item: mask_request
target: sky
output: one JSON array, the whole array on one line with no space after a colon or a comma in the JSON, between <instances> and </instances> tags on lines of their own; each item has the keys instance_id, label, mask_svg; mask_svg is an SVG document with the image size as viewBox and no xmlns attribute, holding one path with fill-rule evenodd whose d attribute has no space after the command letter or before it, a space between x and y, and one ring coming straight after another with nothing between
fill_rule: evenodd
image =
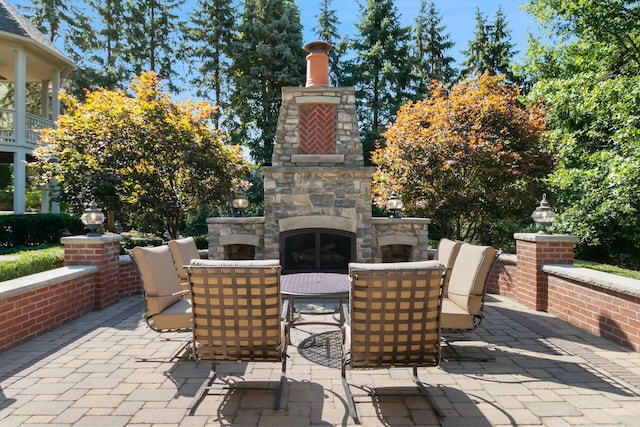
<instances>
[{"instance_id":1,"label":"sky","mask_svg":"<svg viewBox=\"0 0 640 427\"><path fill-rule=\"evenodd\" d=\"M475 16L477 7L484 14L488 22L493 22L497 8L501 6L506 18L513 42L519 52L514 59L526 53L527 32L536 33L537 29L536 20L519 7L523 2L519 0L433 0L437 10L442 17L442 22L455 45L448 53L459 63L463 60L463 55L459 51L468 49L468 44L474 37L476 21ZM355 26L360 20L360 12L358 3L365 3L367 0L332 0L330 8L335 10L341 24L340 31L341 35L355 35L357 31ZM317 24L317 17L321 0L295 0L300 10L303 29L303 40L305 44L316 39L313 29ZM406 26L413 25L420 8L420 0L395 0L396 7L401 16L401 24Z\"/></svg>"}]
</instances>

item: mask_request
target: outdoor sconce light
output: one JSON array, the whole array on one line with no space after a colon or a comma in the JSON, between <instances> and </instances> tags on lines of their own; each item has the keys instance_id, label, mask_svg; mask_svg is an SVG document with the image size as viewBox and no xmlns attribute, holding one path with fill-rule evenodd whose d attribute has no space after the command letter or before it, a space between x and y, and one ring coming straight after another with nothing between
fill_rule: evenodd
<instances>
[{"instance_id":1,"label":"outdoor sconce light","mask_svg":"<svg viewBox=\"0 0 640 427\"><path fill-rule=\"evenodd\" d=\"M93 237L103 235L98 231L104 221L105 217L102 211L97 206L95 200L92 200L88 207L84 212L80 218L84 225L86 229L89 229L89 233L86 235Z\"/></svg>"},{"instance_id":2,"label":"outdoor sconce light","mask_svg":"<svg viewBox=\"0 0 640 427\"><path fill-rule=\"evenodd\" d=\"M400 217L400 213L404 206L402 200L398 198L396 192L392 191L391 195L386 202L386 209L391 212L390 218Z\"/></svg>"},{"instance_id":3,"label":"outdoor sconce light","mask_svg":"<svg viewBox=\"0 0 640 427\"><path fill-rule=\"evenodd\" d=\"M547 201L546 194L543 194L543 197L539 205L531 215L532 218L536 224L540 229L539 233L548 234L552 234L546 229L551 226L555 220L556 216L553 210Z\"/></svg>"},{"instance_id":4,"label":"outdoor sconce light","mask_svg":"<svg viewBox=\"0 0 640 427\"><path fill-rule=\"evenodd\" d=\"M244 216L244 212L249 205L249 201L245 194L244 190L240 190L236 192L236 197L232 201L233 212L234 216L238 216L240 217Z\"/></svg>"}]
</instances>

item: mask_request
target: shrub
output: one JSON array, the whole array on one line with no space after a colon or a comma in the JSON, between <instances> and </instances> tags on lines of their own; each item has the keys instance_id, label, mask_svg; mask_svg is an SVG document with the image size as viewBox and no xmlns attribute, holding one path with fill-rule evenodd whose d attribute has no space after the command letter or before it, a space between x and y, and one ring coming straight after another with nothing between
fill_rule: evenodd
<instances>
[{"instance_id":1,"label":"shrub","mask_svg":"<svg viewBox=\"0 0 640 427\"><path fill-rule=\"evenodd\" d=\"M22 246L33 247L46 244L55 245L59 244L61 236L64 230L68 231L72 234L82 234L84 227L79 218L63 213L61 214L34 214L12 215L0 215L0 247L9 247L13 248Z\"/></svg>"},{"instance_id":2,"label":"shrub","mask_svg":"<svg viewBox=\"0 0 640 427\"><path fill-rule=\"evenodd\" d=\"M64 248L60 246L46 248L27 250L4 256L13 258L0 261L0 281L5 281L57 268L62 267L64 263Z\"/></svg>"}]
</instances>

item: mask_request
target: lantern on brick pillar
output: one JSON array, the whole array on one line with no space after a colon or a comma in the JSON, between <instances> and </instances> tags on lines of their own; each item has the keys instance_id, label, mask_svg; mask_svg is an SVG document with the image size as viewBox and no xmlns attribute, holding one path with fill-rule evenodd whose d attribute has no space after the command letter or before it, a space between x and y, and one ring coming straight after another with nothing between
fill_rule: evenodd
<instances>
[{"instance_id":1,"label":"lantern on brick pillar","mask_svg":"<svg viewBox=\"0 0 640 427\"><path fill-rule=\"evenodd\" d=\"M546 234L552 234L547 229L551 227L556 217L555 213L549 204L546 198L546 194L543 194L543 197L539 205L531 215L532 218L536 224L540 229L539 233Z\"/></svg>"}]
</instances>

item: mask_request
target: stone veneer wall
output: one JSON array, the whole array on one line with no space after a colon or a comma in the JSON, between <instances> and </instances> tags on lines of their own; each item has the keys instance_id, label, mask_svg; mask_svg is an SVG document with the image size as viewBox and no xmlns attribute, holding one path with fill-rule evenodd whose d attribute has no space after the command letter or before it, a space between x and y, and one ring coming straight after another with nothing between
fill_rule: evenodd
<instances>
[{"instance_id":1,"label":"stone veneer wall","mask_svg":"<svg viewBox=\"0 0 640 427\"><path fill-rule=\"evenodd\" d=\"M411 258L407 261L420 261L429 259L428 238L428 228L431 221L429 218L372 218L372 225L374 244L374 258L375 262L382 262L382 256L381 247L389 245L404 245L411 246Z\"/></svg>"},{"instance_id":2,"label":"stone veneer wall","mask_svg":"<svg viewBox=\"0 0 640 427\"><path fill-rule=\"evenodd\" d=\"M358 262L370 262L374 260L374 252L371 229L371 179L374 168L364 166L362 147L358 130L354 88L316 88L286 87L282 90L282 100L271 167L262 167L264 175L265 220L264 258L279 258L279 244L280 232L295 229L291 226L302 228L327 228L356 232L356 257ZM335 117L328 117L328 126L335 129L335 152L305 154L300 145L300 108L312 105L335 105ZM288 219L287 226L280 222Z\"/></svg>"},{"instance_id":3,"label":"stone veneer wall","mask_svg":"<svg viewBox=\"0 0 640 427\"><path fill-rule=\"evenodd\" d=\"M250 245L255 247L255 259L265 259L264 252L264 217L216 217L207 219L208 233L208 247L209 259L221 260L225 259L225 245ZM280 258L277 255L274 259Z\"/></svg>"}]
</instances>

